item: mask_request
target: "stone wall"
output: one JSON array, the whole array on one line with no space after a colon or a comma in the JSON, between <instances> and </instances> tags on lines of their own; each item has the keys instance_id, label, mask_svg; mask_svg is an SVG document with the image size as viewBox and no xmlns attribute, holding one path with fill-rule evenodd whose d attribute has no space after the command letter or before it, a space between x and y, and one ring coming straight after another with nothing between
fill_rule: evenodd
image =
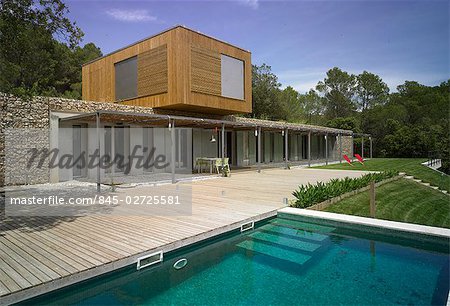
<instances>
[{"instance_id":1,"label":"stone wall","mask_svg":"<svg viewBox=\"0 0 450 306\"><path fill-rule=\"evenodd\" d=\"M345 155L349 156L351 159L352 155L352 149L353 143L352 136L342 136L342 154ZM339 147L338 145L338 149L339 151Z\"/></svg>"},{"instance_id":2,"label":"stone wall","mask_svg":"<svg viewBox=\"0 0 450 306\"><path fill-rule=\"evenodd\" d=\"M351 160L352 156L352 151L353 141L352 136L344 136L344 134L341 138L342 146L342 155L347 155ZM340 151L340 145L339 136L336 136L334 148L335 148L334 152L336 154L334 158L337 160L341 160Z\"/></svg>"}]
</instances>

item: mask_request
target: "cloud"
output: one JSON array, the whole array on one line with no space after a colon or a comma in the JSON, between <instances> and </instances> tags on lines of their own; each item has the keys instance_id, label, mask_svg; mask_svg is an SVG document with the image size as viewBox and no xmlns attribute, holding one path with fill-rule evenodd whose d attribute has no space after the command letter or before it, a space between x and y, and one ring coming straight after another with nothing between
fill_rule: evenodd
<instances>
[{"instance_id":1,"label":"cloud","mask_svg":"<svg viewBox=\"0 0 450 306\"><path fill-rule=\"evenodd\" d=\"M257 8L258 10L259 4L259 0L238 0L238 2L242 5L247 6L251 8L256 10Z\"/></svg>"},{"instance_id":2,"label":"cloud","mask_svg":"<svg viewBox=\"0 0 450 306\"><path fill-rule=\"evenodd\" d=\"M148 11L144 9L132 10L115 9L111 9L106 11L106 14L115 19L120 21L129 22L147 22L156 21L157 17L150 15Z\"/></svg>"},{"instance_id":3,"label":"cloud","mask_svg":"<svg viewBox=\"0 0 450 306\"><path fill-rule=\"evenodd\" d=\"M320 68L305 68L301 70L287 70L274 73L278 76L280 82L282 83L282 87L292 86L293 88L302 93L308 92L310 89L314 89L318 82L318 81L323 80L326 75L327 68L322 67Z\"/></svg>"}]
</instances>

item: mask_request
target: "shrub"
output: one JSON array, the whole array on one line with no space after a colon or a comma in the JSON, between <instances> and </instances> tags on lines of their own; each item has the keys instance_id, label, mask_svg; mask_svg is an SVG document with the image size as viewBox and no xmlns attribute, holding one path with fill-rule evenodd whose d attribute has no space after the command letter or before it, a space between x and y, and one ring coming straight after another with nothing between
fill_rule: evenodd
<instances>
[{"instance_id":1,"label":"shrub","mask_svg":"<svg viewBox=\"0 0 450 306\"><path fill-rule=\"evenodd\" d=\"M342 179L333 179L326 183L319 182L313 185L312 184L302 185L296 190L293 193L296 199L294 203L290 206L300 208L306 208L329 199L336 197L348 192L360 189L369 185L371 181L378 182L398 175L398 171L383 171L385 172L374 173L370 173L358 178L351 178L347 177Z\"/></svg>"}]
</instances>

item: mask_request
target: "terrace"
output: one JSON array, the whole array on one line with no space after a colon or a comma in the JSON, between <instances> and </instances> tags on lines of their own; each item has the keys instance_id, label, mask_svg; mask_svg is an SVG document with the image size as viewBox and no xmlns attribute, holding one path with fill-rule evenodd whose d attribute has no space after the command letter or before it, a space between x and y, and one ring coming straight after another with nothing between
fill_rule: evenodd
<instances>
[{"instance_id":1,"label":"terrace","mask_svg":"<svg viewBox=\"0 0 450 306\"><path fill-rule=\"evenodd\" d=\"M111 271L136 263L137 258L157 250L170 251L239 228L244 222L260 220L275 215L277 210L287 205L286 197L300 184L328 181L332 178L357 177L365 172L351 171L340 171L296 168L291 170L277 169L236 173L231 177L156 186L140 186L133 188L118 188L115 193L120 196L153 194L166 191L175 186L182 190L189 190L187 194L192 197L192 213L178 216L146 216L147 211L140 207L121 205L114 207L110 210L82 216L66 217L7 217L1 222L0 251L0 296L2 303L7 304L25 299ZM76 194L89 194L78 189ZM92 187L86 186L91 192Z\"/></svg>"}]
</instances>

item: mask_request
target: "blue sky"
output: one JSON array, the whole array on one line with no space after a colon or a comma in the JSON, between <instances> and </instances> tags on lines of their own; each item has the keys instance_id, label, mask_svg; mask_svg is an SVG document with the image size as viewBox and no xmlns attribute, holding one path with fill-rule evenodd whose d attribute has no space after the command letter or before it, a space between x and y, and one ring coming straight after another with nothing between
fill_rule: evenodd
<instances>
[{"instance_id":1,"label":"blue sky","mask_svg":"<svg viewBox=\"0 0 450 306\"><path fill-rule=\"evenodd\" d=\"M324 78L327 70L336 66L351 73L358 74L365 70L379 74L392 90L407 80L415 80L426 85L435 85L450 78L449 53L449 1L413 1L405 0L383 1L272 1L250 0L227 1L101 1L72 0L66 2L70 10L70 16L85 32L84 43L93 42L101 48L105 54L177 24L181 24L252 51L252 62L259 65L263 63L270 65L284 87L290 85L302 92L309 90Z\"/></svg>"}]
</instances>

